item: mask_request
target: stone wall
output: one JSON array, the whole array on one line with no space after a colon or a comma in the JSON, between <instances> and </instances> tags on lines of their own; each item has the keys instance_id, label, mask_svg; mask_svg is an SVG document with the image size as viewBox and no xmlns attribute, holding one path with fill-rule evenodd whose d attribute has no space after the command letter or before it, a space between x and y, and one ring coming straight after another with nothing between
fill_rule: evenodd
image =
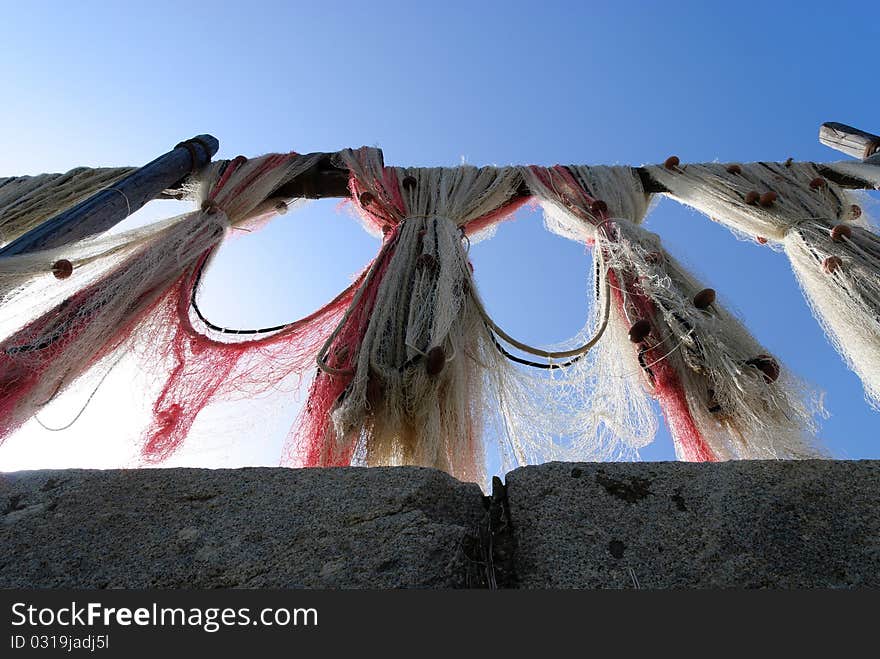
<instances>
[{"instance_id":1,"label":"stone wall","mask_svg":"<svg viewBox=\"0 0 880 659\"><path fill-rule=\"evenodd\" d=\"M298 470L263 468L229 470L169 469L94 471L40 471L0 474L0 587L75 588L398 588L525 588L852 587L880 585L880 462L805 461L799 462L548 464L514 470L486 498L476 485L461 483L438 471L416 468L359 468Z\"/></svg>"}]
</instances>

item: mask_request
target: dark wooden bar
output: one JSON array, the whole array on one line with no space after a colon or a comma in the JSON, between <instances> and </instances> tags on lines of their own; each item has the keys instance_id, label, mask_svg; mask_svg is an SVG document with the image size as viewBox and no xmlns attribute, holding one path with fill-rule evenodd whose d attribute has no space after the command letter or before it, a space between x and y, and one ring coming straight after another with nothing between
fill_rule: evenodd
<instances>
[{"instance_id":1,"label":"dark wooden bar","mask_svg":"<svg viewBox=\"0 0 880 659\"><path fill-rule=\"evenodd\" d=\"M211 135L201 135L178 145L175 149L141 168L115 185L61 214L1 249L0 256L24 253L54 247L107 230L153 198L182 198L184 194L181 185L192 171L206 165L219 148L219 142ZM285 199L348 198L348 171L339 164L336 152L321 152L321 157L313 167L276 191L272 198ZM820 130L820 142L848 154L867 159L866 164L880 166L880 161L876 162L880 147L880 137L842 124L828 122ZM872 182L836 171L828 165L817 164L819 173L830 181L849 189L874 189ZM663 185L653 179L646 167L634 167L634 171L641 180L648 193L667 193ZM513 198L532 196L530 191L524 183Z\"/></svg>"},{"instance_id":2,"label":"dark wooden bar","mask_svg":"<svg viewBox=\"0 0 880 659\"><path fill-rule=\"evenodd\" d=\"M343 198L349 196L348 185L348 171L334 164L334 154L329 153L314 167L301 175L295 180L278 190L274 196L281 198L305 198L310 199L333 198ZM818 167L821 175L844 188L853 189L873 189L873 184L865 180L842 174L820 163ZM641 180L646 191L652 193L660 193L667 192L666 188L652 178L645 167L635 167L634 170ZM517 196L529 197L531 193L524 184L517 193Z\"/></svg>"},{"instance_id":3,"label":"dark wooden bar","mask_svg":"<svg viewBox=\"0 0 880 659\"><path fill-rule=\"evenodd\" d=\"M280 198L305 198L309 199L332 198L343 198L349 196L348 185L348 171L336 164L338 160L335 153L322 153L323 156L314 167L277 191L276 196ZM880 166L880 162L874 162L880 152L880 137L840 123L826 122L820 129L820 142L852 156L866 159L873 155L867 162ZM874 185L869 181L841 173L824 164L817 164L820 174L830 181L848 189L873 189ZM635 167L634 170L639 177L646 191L650 193L662 193L667 192L666 188L651 177L649 171L643 167ZM524 183L517 193L517 197L527 197L532 195Z\"/></svg>"},{"instance_id":4,"label":"dark wooden bar","mask_svg":"<svg viewBox=\"0 0 880 659\"><path fill-rule=\"evenodd\" d=\"M339 160L335 152L322 152L321 157L316 165L286 185L278 189L273 197L281 199L303 198L308 199L335 198L344 198L349 196L348 183L349 172L338 164ZM856 155L861 158L866 148L872 141L880 138L869 133L841 124L830 122L823 125L820 131L820 141L851 155ZM869 181L835 171L830 166L818 164L819 174L846 189L873 189L873 184ZM664 186L653 179L647 168L635 166L634 170L641 180L646 191L650 193L662 193L667 192ZM171 188L162 193L165 198L179 198L183 196L183 191ZM529 197L531 193L525 184L517 192L516 197ZM837 142L848 144L850 148L836 146ZM838 137L825 139L833 132ZM850 138L843 135L855 136Z\"/></svg>"}]
</instances>

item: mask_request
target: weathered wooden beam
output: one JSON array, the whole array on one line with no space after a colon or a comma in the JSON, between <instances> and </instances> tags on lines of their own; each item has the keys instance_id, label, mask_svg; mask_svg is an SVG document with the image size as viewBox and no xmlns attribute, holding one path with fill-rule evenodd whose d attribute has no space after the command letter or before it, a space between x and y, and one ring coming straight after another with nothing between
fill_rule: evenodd
<instances>
[{"instance_id":1,"label":"weathered wooden beam","mask_svg":"<svg viewBox=\"0 0 880 659\"><path fill-rule=\"evenodd\" d=\"M179 144L171 151L150 162L120 181L49 220L0 249L0 257L22 254L57 247L108 230L169 188L179 187L189 174L208 164L219 148L219 141L211 135L200 135Z\"/></svg>"},{"instance_id":2,"label":"weathered wooden beam","mask_svg":"<svg viewBox=\"0 0 880 659\"><path fill-rule=\"evenodd\" d=\"M311 199L348 197L350 193L348 188L349 178L348 170L335 164L336 158L334 153L324 153L322 157L317 164L277 191L273 196L288 198L304 198Z\"/></svg>"},{"instance_id":3,"label":"weathered wooden beam","mask_svg":"<svg viewBox=\"0 0 880 659\"><path fill-rule=\"evenodd\" d=\"M310 199L333 198L344 198L349 196L348 182L349 178L349 171L338 164L339 160L335 153L322 153L322 156L315 166L275 192L273 198L283 199L302 198ZM846 189L873 189L873 183L857 177L841 173L826 165L818 164L819 174ZM667 193L665 187L651 177L647 168L635 166L634 171L639 177L646 191L650 193ZM828 127L841 127L854 135L858 134L864 137L860 143L863 151L871 139L880 140L879 137L838 124L829 123L823 125L823 131ZM524 182L514 197L527 197L532 195ZM164 196L179 199L184 193L179 190L172 189L165 191Z\"/></svg>"},{"instance_id":4,"label":"weathered wooden beam","mask_svg":"<svg viewBox=\"0 0 880 659\"><path fill-rule=\"evenodd\" d=\"M313 167L305 171L293 180L281 187L273 193L273 198L282 199L289 199L300 198L304 199L343 198L349 196L348 184L350 179L348 170L335 164L336 158L336 152L321 152L321 158ZM178 186L172 186L161 193L160 197L168 199L183 199L187 192Z\"/></svg>"},{"instance_id":5,"label":"weathered wooden beam","mask_svg":"<svg viewBox=\"0 0 880 659\"><path fill-rule=\"evenodd\" d=\"M875 135L847 125L835 122L826 122L820 128L819 139L822 144L851 156L865 160L880 153L880 136Z\"/></svg>"},{"instance_id":6,"label":"weathered wooden beam","mask_svg":"<svg viewBox=\"0 0 880 659\"><path fill-rule=\"evenodd\" d=\"M333 154L326 154L326 157L313 168L305 172L296 179L278 190L272 197L317 199L326 198L343 198L349 196L348 184L349 172L345 169L334 164ZM872 183L853 176L846 175L820 164L818 168L821 175L844 188L853 189L874 189ZM641 180L646 192L653 193L667 192L666 188L652 178L646 168L637 166L634 170ZM531 193L524 182L515 197L530 197Z\"/></svg>"}]
</instances>

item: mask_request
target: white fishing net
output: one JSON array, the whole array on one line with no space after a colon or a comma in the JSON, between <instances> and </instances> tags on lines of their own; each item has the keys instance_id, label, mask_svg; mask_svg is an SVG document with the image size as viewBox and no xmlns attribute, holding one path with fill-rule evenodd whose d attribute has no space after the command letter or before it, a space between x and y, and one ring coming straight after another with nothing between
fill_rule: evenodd
<instances>
[{"instance_id":1,"label":"white fishing net","mask_svg":"<svg viewBox=\"0 0 880 659\"><path fill-rule=\"evenodd\" d=\"M314 158L271 155L246 161L214 163L204 170L192 187L205 203L200 210L127 232L91 237L54 249L0 259L0 303L3 309L0 331L0 441L90 369L108 368L123 351L159 331L151 325L152 309L183 275L211 252L231 226L241 226L272 211L262 205L275 189L314 163Z\"/></svg>"},{"instance_id":2,"label":"white fishing net","mask_svg":"<svg viewBox=\"0 0 880 659\"><path fill-rule=\"evenodd\" d=\"M681 459L782 458L817 455L810 434L816 401L807 389L773 359L703 285L663 248L658 237L639 226L649 209L649 198L631 167L573 167L563 168L527 168L523 176L544 207L549 230L594 246L599 277L595 290L600 291L607 275L614 299L606 332L582 363L575 365L582 397L589 391L589 404L577 417L585 436L580 446L608 446L612 437L635 449L653 437L649 393L659 400ZM633 341L631 329L638 322L648 320L644 340ZM698 305L694 299L703 291L704 300Z\"/></svg>"},{"instance_id":3,"label":"white fishing net","mask_svg":"<svg viewBox=\"0 0 880 659\"><path fill-rule=\"evenodd\" d=\"M43 174L31 176L0 178L0 247L4 246L59 213L114 183L135 170L131 168L92 168L80 167L63 174Z\"/></svg>"},{"instance_id":4,"label":"white fishing net","mask_svg":"<svg viewBox=\"0 0 880 659\"><path fill-rule=\"evenodd\" d=\"M668 189L670 196L697 209L742 236L774 242L785 251L809 304L833 345L862 380L868 401L876 408L880 403L880 239L871 226L857 198L822 176L817 166L811 163L754 163L742 165L732 164L687 165L679 168L651 167L650 174ZM874 168L852 164L835 165L843 172L855 172L869 179Z\"/></svg>"},{"instance_id":5,"label":"white fishing net","mask_svg":"<svg viewBox=\"0 0 880 659\"><path fill-rule=\"evenodd\" d=\"M413 464L440 468L466 480L483 482L482 387L486 330L475 300L475 290L466 250L468 229L482 230L509 203L522 179L515 169L465 167L388 169L371 152L342 152L343 161L352 170L354 191L366 226L385 229L386 242L352 307L323 350L325 368L331 376L351 378L331 411L337 444L357 443L356 453L368 464ZM353 315L362 317L362 334L344 341L339 336ZM351 363L344 370L332 364Z\"/></svg>"},{"instance_id":6,"label":"white fishing net","mask_svg":"<svg viewBox=\"0 0 880 659\"><path fill-rule=\"evenodd\" d=\"M351 287L314 314L279 331L276 339L243 340L209 335L213 327L190 308L202 270L229 229L253 228L287 207L275 191L316 165L321 156L274 155L209 164L187 188L201 209L132 231L89 238L60 248L0 260L0 440L86 373L106 372L126 350L165 378L142 455L148 460L164 460L178 445L208 402L257 395L320 364L309 399L285 449L284 462L298 466L413 464L441 468L464 480L485 482L485 443L497 442L504 469L543 461L632 459L654 438L657 424L650 399L659 401L681 459L796 458L820 455L810 434L818 405L811 391L768 354L731 313L641 225L652 199L631 167L386 168L377 149L340 152L341 163L351 171L351 196L367 230L385 236L380 254ZM651 171L678 199L714 215L740 233L783 244L823 324L877 397L880 385L879 297L877 271L880 243L846 195L826 182L816 188L813 165L753 165L732 173L722 165ZM488 234L524 200L524 181L542 205L550 231L592 247L596 266L588 286L589 323L578 335L558 345L533 347L512 338L490 318L479 295L468 252L471 241ZM33 185L45 201L63 205L100 179L72 179L66 185ZM14 222L33 222L36 205L15 205L7 198ZM843 220L846 231L832 239L828 233ZM744 200L753 188L759 193L755 205ZM9 184L0 179L0 203Z\"/></svg>"}]
</instances>

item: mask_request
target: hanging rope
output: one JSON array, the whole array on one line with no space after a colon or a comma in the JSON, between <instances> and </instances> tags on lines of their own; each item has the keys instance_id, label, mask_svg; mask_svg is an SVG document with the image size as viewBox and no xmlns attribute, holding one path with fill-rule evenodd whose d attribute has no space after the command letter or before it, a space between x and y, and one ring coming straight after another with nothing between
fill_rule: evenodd
<instances>
[{"instance_id":1,"label":"hanging rope","mask_svg":"<svg viewBox=\"0 0 880 659\"><path fill-rule=\"evenodd\" d=\"M490 316L478 296L474 295L474 302L484 321L491 330L510 344L529 354L550 359L562 359L574 357L580 357L588 353L591 348L596 345L603 335L607 327L610 309L609 282L605 279L601 303L603 310L599 326L592 337L584 344L572 349L561 351L552 351L528 345L514 338L498 326ZM555 368L563 365L554 366L549 364L548 368ZM598 257L601 263L601 253ZM510 356L506 352L504 356Z\"/></svg>"}]
</instances>

